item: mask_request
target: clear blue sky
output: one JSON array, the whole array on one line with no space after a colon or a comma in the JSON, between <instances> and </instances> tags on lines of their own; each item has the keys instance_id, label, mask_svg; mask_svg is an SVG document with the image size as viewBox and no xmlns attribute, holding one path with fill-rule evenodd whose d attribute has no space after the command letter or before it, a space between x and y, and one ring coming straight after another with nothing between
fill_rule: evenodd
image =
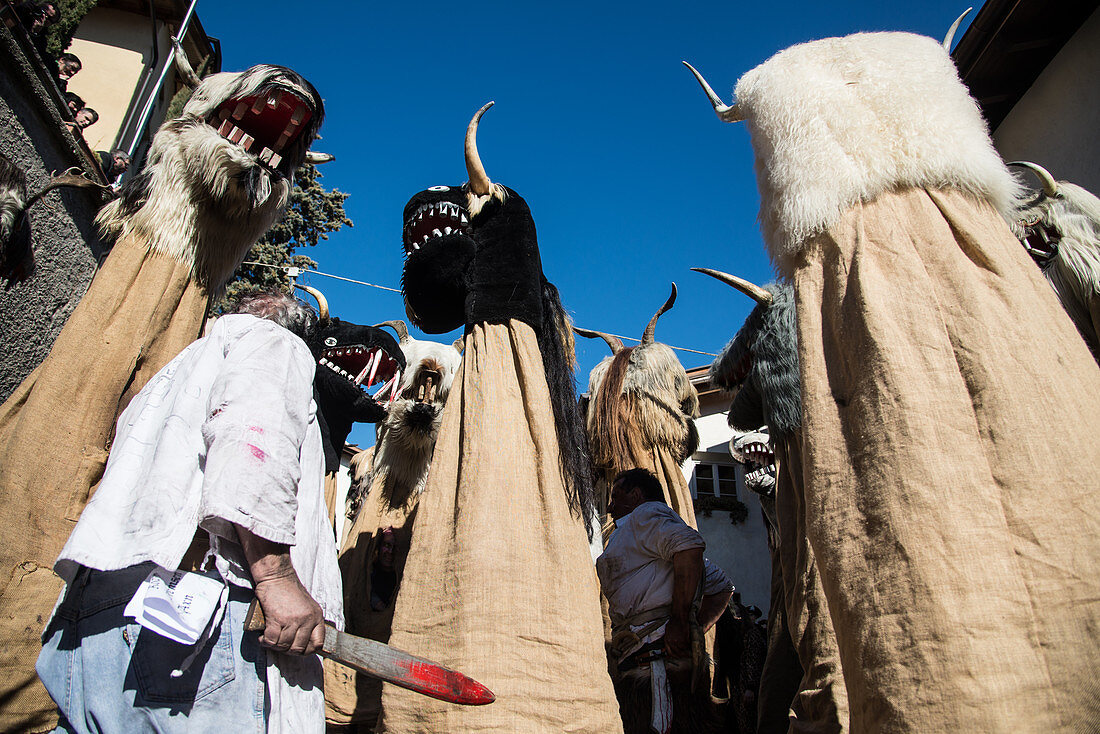
<instances>
[{"instance_id":1,"label":"clear blue sky","mask_svg":"<svg viewBox=\"0 0 1100 734\"><path fill-rule=\"evenodd\" d=\"M693 266L716 267L763 284L773 278L756 222L759 203L748 136L743 126L720 123L680 60L692 62L727 101L738 77L779 50L799 42L860 31L903 30L940 38L966 5L945 0L914 2L815 2L803 0L768 3L506 3L493 0L478 3L248 2L199 1L197 12L208 34L222 40L223 70L236 71L261 62L289 65L312 81L326 102L326 120L314 149L335 154L338 160L322 167L324 185L349 193L345 211L355 223L316 247L299 250L317 261L322 271L397 288L402 267L401 210L410 196L428 186L466 181L461 142L470 117L485 101L496 100L479 129L479 147L490 178L516 190L531 204L545 270L579 325L637 337L675 280L681 293L674 309L661 318L656 338L673 345L717 353L744 320L752 303L728 287L688 270ZM328 296L334 315L362 324L404 317L401 295L306 274L300 282L317 286ZM579 383L586 386L588 371L608 352L602 341L578 340ZM374 442L371 427L358 427L349 439L365 446ZM687 369L709 363L711 357L679 352ZM450 342L458 332L435 339Z\"/></svg>"}]
</instances>

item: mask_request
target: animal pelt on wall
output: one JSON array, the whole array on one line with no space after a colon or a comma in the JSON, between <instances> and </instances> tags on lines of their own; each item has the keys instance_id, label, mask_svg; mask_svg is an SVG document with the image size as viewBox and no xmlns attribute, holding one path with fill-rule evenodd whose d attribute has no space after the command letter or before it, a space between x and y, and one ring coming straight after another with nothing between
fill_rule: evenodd
<instances>
[{"instance_id":1,"label":"animal pelt on wall","mask_svg":"<svg viewBox=\"0 0 1100 734\"><path fill-rule=\"evenodd\" d=\"M1022 202L1009 220L1013 230L1037 263L1096 359L1100 362L1100 199L1081 187L1065 181L1056 182L1046 170L1032 164L1008 164L1027 165L1043 180L1043 188Z\"/></svg>"},{"instance_id":2,"label":"animal pelt on wall","mask_svg":"<svg viewBox=\"0 0 1100 734\"><path fill-rule=\"evenodd\" d=\"M323 103L314 86L295 72L282 66L258 65L239 73L218 73L205 78L184 107L181 117L165 123L155 135L144 170L121 188L121 197L101 209L96 221L105 236L122 238L136 235L152 249L192 265L195 278L215 292L228 280L249 248L280 218L287 204L294 171L301 165L323 119Z\"/></svg>"},{"instance_id":3,"label":"animal pelt on wall","mask_svg":"<svg viewBox=\"0 0 1100 734\"><path fill-rule=\"evenodd\" d=\"M960 81L954 64L937 40L908 33L865 33L815 41L787 48L742 76L735 88L736 103L755 142L757 182L761 193L760 218L766 243L774 260L784 272L807 240L836 222L853 204L870 201L883 192L908 187L953 188L989 200L1006 216L1013 208L1020 188L993 147L978 106Z\"/></svg>"}]
</instances>

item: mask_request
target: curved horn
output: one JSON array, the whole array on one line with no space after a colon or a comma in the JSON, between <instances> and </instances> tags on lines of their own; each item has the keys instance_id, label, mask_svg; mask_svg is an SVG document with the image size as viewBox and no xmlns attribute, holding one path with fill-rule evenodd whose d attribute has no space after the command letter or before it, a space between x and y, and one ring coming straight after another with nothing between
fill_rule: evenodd
<instances>
[{"instance_id":1,"label":"curved horn","mask_svg":"<svg viewBox=\"0 0 1100 734\"><path fill-rule=\"evenodd\" d=\"M708 268L691 268L691 270L711 276L735 288L751 298L759 304L766 306L772 302L773 296L769 291L748 281L726 273Z\"/></svg>"},{"instance_id":2,"label":"curved horn","mask_svg":"<svg viewBox=\"0 0 1100 734\"><path fill-rule=\"evenodd\" d=\"M318 165L334 161L336 157L332 154L318 152L312 151L307 151L306 155L305 162L315 165Z\"/></svg>"},{"instance_id":3,"label":"curved horn","mask_svg":"<svg viewBox=\"0 0 1100 734\"><path fill-rule=\"evenodd\" d=\"M945 51L950 54L952 49L951 48L955 33L963 20L974 8L969 7L954 21L947 32L942 44Z\"/></svg>"},{"instance_id":4,"label":"curved horn","mask_svg":"<svg viewBox=\"0 0 1100 734\"><path fill-rule=\"evenodd\" d=\"M1007 163L1008 166L1022 167L1032 171L1042 183L1042 189L1044 194L1049 197L1054 197L1058 195L1058 184L1050 173L1043 167L1031 162L1025 161L1015 161Z\"/></svg>"},{"instance_id":5,"label":"curved horn","mask_svg":"<svg viewBox=\"0 0 1100 734\"><path fill-rule=\"evenodd\" d=\"M658 320L661 315L672 308L675 302L677 295L676 283L672 283L670 296L666 301L650 320L642 336L639 346L645 346L654 342L655 329Z\"/></svg>"},{"instance_id":6,"label":"curved horn","mask_svg":"<svg viewBox=\"0 0 1100 734\"><path fill-rule=\"evenodd\" d=\"M464 352L465 342L465 335L458 337L452 344L452 347L461 354Z\"/></svg>"},{"instance_id":7,"label":"curved horn","mask_svg":"<svg viewBox=\"0 0 1100 734\"><path fill-rule=\"evenodd\" d=\"M328 323L330 319L329 309L327 300L320 291L312 287L295 283L294 287L298 288L310 294L316 299L318 303L319 323L323 325Z\"/></svg>"},{"instance_id":8,"label":"curved horn","mask_svg":"<svg viewBox=\"0 0 1100 734\"><path fill-rule=\"evenodd\" d=\"M180 42L177 38L173 37L171 39L174 50L174 57L178 73L183 77L184 83L194 89L202 82L193 69L188 60Z\"/></svg>"},{"instance_id":9,"label":"curved horn","mask_svg":"<svg viewBox=\"0 0 1100 734\"><path fill-rule=\"evenodd\" d=\"M477 127L482 116L495 102L490 101L477 111L468 126L465 139L465 157L469 180L469 189L473 194L481 196L491 193L491 182L484 168L477 149L476 140Z\"/></svg>"},{"instance_id":10,"label":"curved horn","mask_svg":"<svg viewBox=\"0 0 1100 734\"><path fill-rule=\"evenodd\" d=\"M28 209L35 203L51 191L63 187L94 188L115 194L114 190L109 186L98 183L86 177L79 167L72 167L59 174L55 173L51 175L50 182L36 193L30 196L23 207L24 211Z\"/></svg>"},{"instance_id":11,"label":"curved horn","mask_svg":"<svg viewBox=\"0 0 1100 734\"><path fill-rule=\"evenodd\" d=\"M745 119L736 102L732 105L726 105L714 91L707 81L692 65L685 61L681 61L694 76L705 92L720 120L731 123L742 121Z\"/></svg>"},{"instance_id":12,"label":"curved horn","mask_svg":"<svg viewBox=\"0 0 1100 734\"><path fill-rule=\"evenodd\" d=\"M403 343L409 340L409 335L407 326L405 322L400 320L390 320L373 325L375 329L387 326L391 327L397 334L401 343Z\"/></svg>"},{"instance_id":13,"label":"curved horn","mask_svg":"<svg viewBox=\"0 0 1100 734\"><path fill-rule=\"evenodd\" d=\"M607 333L586 329L573 325L572 328L574 332L583 337L588 338L599 338L603 339L610 349L613 354L618 354L623 348L623 342L618 338Z\"/></svg>"}]
</instances>

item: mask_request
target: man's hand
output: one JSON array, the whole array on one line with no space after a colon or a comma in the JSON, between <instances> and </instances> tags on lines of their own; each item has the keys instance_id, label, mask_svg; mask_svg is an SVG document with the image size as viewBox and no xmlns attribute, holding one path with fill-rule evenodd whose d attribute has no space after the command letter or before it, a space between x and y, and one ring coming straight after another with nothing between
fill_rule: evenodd
<instances>
[{"instance_id":1,"label":"man's hand","mask_svg":"<svg viewBox=\"0 0 1100 734\"><path fill-rule=\"evenodd\" d=\"M690 626L686 619L678 619L673 616L668 623L665 630L663 648L668 658L682 658L691 656Z\"/></svg>"},{"instance_id":2,"label":"man's hand","mask_svg":"<svg viewBox=\"0 0 1100 734\"><path fill-rule=\"evenodd\" d=\"M236 524L237 532L250 567L257 599L264 614L266 625L260 643L276 651L300 655L315 654L323 645L325 633L322 609L302 585L291 563L288 545L271 542Z\"/></svg>"},{"instance_id":3,"label":"man's hand","mask_svg":"<svg viewBox=\"0 0 1100 734\"><path fill-rule=\"evenodd\" d=\"M299 655L313 654L323 647L325 632L324 622L321 608L309 594L295 575L271 578L255 582L255 593L266 618L266 627L260 639L261 644L274 650Z\"/></svg>"}]
</instances>

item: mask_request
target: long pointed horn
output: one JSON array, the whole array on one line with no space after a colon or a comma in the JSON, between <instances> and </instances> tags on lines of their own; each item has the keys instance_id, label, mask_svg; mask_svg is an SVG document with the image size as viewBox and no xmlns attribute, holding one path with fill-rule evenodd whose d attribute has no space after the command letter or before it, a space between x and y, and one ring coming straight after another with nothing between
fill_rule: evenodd
<instances>
[{"instance_id":1,"label":"long pointed horn","mask_svg":"<svg viewBox=\"0 0 1100 734\"><path fill-rule=\"evenodd\" d=\"M184 83L193 89L198 87L201 81L193 69L188 60L180 42L177 38L173 37L171 39L174 50L174 57L178 73L183 77Z\"/></svg>"},{"instance_id":2,"label":"long pointed horn","mask_svg":"<svg viewBox=\"0 0 1100 734\"><path fill-rule=\"evenodd\" d=\"M318 290L309 286L295 283L294 287L301 289L314 297L318 303L319 323L323 325L327 324L330 319L329 308L326 297Z\"/></svg>"},{"instance_id":3,"label":"long pointed horn","mask_svg":"<svg viewBox=\"0 0 1100 734\"><path fill-rule=\"evenodd\" d=\"M1007 163L1008 166L1022 167L1032 171L1042 183L1042 189L1044 194L1049 197L1054 197L1058 195L1058 184L1051 174L1043 167L1031 162L1025 161L1015 161Z\"/></svg>"},{"instance_id":4,"label":"long pointed horn","mask_svg":"<svg viewBox=\"0 0 1100 734\"><path fill-rule=\"evenodd\" d=\"M711 103L719 119L725 122L739 122L745 119L736 102L732 105L726 105L716 93L705 79L692 65L685 61L681 61L694 76L703 89Z\"/></svg>"},{"instance_id":5,"label":"long pointed horn","mask_svg":"<svg viewBox=\"0 0 1100 734\"><path fill-rule=\"evenodd\" d=\"M465 157L469 180L469 189L473 194L481 196L491 193L491 182L482 163L477 149L476 140L477 127L482 116L495 103L491 100L477 111L468 126L465 139Z\"/></svg>"},{"instance_id":6,"label":"long pointed horn","mask_svg":"<svg viewBox=\"0 0 1100 734\"><path fill-rule=\"evenodd\" d=\"M609 334L597 331L585 329L574 325L572 330L579 335L586 338L602 338L611 350L612 354L618 354L623 348L623 342L618 338Z\"/></svg>"},{"instance_id":7,"label":"long pointed horn","mask_svg":"<svg viewBox=\"0 0 1100 734\"><path fill-rule=\"evenodd\" d=\"M670 296L666 301L650 320L643 334L640 342L640 346L645 346L654 342L655 330L658 319L664 313L672 308L675 302L677 295L676 283L672 283Z\"/></svg>"},{"instance_id":8,"label":"long pointed horn","mask_svg":"<svg viewBox=\"0 0 1100 734\"><path fill-rule=\"evenodd\" d=\"M711 276L737 289L761 305L769 305L773 299L771 292L748 281L723 272L707 268L691 268L691 270Z\"/></svg>"},{"instance_id":9,"label":"long pointed horn","mask_svg":"<svg viewBox=\"0 0 1100 734\"><path fill-rule=\"evenodd\" d=\"M399 338L399 342L403 343L409 340L409 334L407 326L405 322L400 320L390 320L373 325L375 329L387 326L391 327L397 334Z\"/></svg>"},{"instance_id":10,"label":"long pointed horn","mask_svg":"<svg viewBox=\"0 0 1100 734\"><path fill-rule=\"evenodd\" d=\"M969 7L955 20L948 30L943 42L943 47L948 54L951 53L954 36L959 26L964 19L974 8Z\"/></svg>"},{"instance_id":11,"label":"long pointed horn","mask_svg":"<svg viewBox=\"0 0 1100 734\"><path fill-rule=\"evenodd\" d=\"M305 162L315 165L318 165L334 161L336 157L332 154L318 152L312 151L307 151L306 155Z\"/></svg>"}]
</instances>

